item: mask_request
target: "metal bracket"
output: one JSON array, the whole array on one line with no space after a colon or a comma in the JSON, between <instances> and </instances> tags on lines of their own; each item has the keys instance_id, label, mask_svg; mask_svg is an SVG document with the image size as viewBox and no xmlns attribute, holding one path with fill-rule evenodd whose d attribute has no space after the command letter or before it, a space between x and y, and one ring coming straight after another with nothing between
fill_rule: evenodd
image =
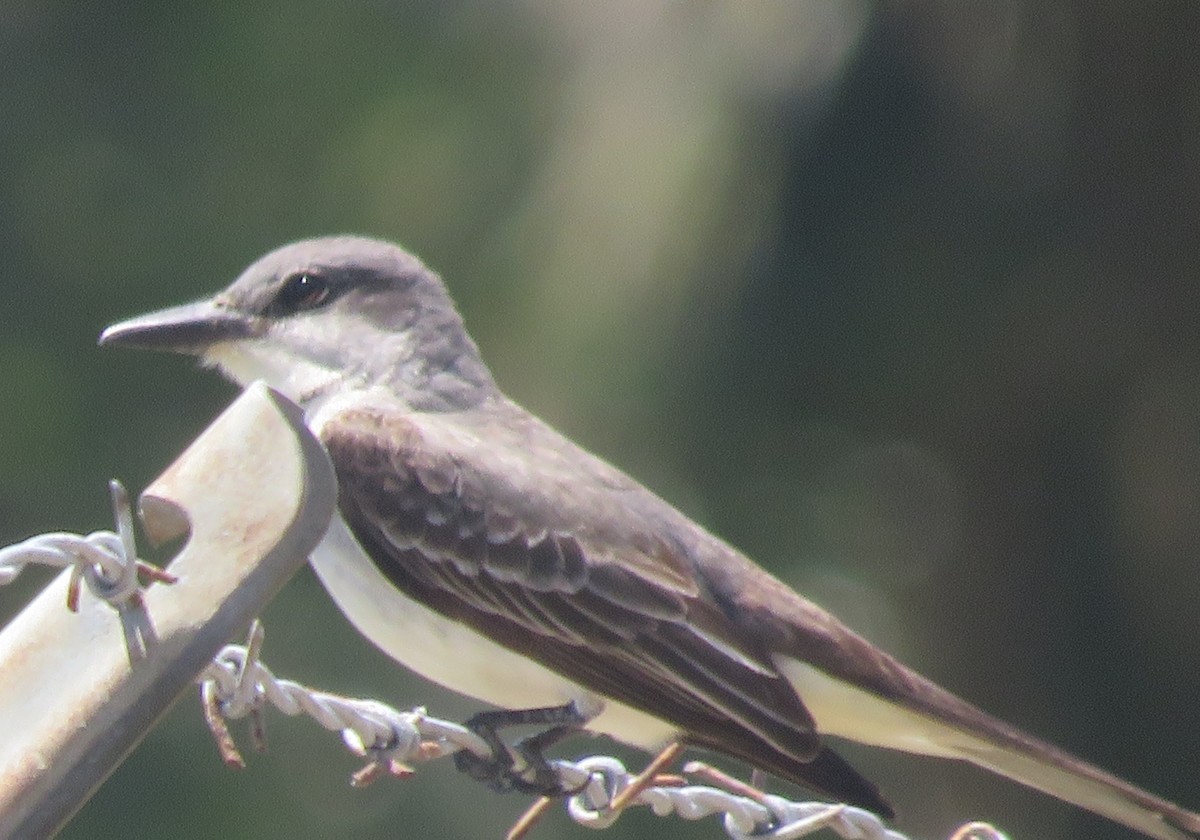
<instances>
[{"instance_id":1,"label":"metal bracket","mask_svg":"<svg viewBox=\"0 0 1200 840\"><path fill-rule=\"evenodd\" d=\"M305 561L328 527L336 500L336 480L326 452L306 428L300 408L259 382L247 389L140 497L140 513L146 533L157 543L191 533L188 542L168 568L179 580L171 586L153 585L121 606L118 615L107 603L86 594L76 615L64 608L71 572L60 573L0 634L0 837L46 838L61 827L144 736L229 640L240 633Z\"/></svg>"}]
</instances>

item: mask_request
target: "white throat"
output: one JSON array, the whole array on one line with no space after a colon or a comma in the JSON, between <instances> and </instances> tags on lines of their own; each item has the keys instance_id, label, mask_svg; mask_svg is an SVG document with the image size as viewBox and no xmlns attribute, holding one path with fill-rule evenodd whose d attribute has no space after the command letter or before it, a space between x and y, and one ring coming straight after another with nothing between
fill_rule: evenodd
<instances>
[{"instance_id":1,"label":"white throat","mask_svg":"<svg viewBox=\"0 0 1200 840\"><path fill-rule=\"evenodd\" d=\"M314 396L328 390L346 375L343 371L327 367L284 350L267 341L253 339L218 343L208 348L201 359L204 365L217 368L227 377L243 387L261 379L297 403L304 404Z\"/></svg>"}]
</instances>

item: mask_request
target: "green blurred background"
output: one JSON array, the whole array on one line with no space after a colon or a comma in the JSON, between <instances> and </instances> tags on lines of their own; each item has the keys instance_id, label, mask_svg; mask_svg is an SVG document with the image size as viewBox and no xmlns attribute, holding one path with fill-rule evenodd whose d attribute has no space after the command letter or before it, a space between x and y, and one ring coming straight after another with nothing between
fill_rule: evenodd
<instances>
[{"instance_id":1,"label":"green blurred background","mask_svg":"<svg viewBox=\"0 0 1200 840\"><path fill-rule=\"evenodd\" d=\"M1200 94L1200 7L1190 2L801 3L527 2L62 3L2 0L0 7L0 273L0 543L48 530L108 528L107 477L141 488L234 396L232 388L183 359L97 351L94 336L110 321L212 292L269 247L315 233L362 232L403 242L444 275L499 382L518 400L649 485L874 639L960 694L1157 792L1200 807L1200 574L1200 291L1197 287ZM345 785L357 763L315 725L271 715L272 751L240 774L223 770L189 696L86 806L64 837L497 837L526 803L472 786L445 764L361 792ZM848 750L897 802L903 830L932 839L971 817L994 820L1017 838L1115 838L1129 835L1000 779L950 763ZM267 611L267 660L283 676L460 718L477 707L402 673L354 635L306 570ZM609 836L712 838L721 829L629 815ZM12 614L48 576L31 573L0 595L0 615ZM556 812L535 837L583 838L587 832ZM574 741L568 754L610 747Z\"/></svg>"}]
</instances>

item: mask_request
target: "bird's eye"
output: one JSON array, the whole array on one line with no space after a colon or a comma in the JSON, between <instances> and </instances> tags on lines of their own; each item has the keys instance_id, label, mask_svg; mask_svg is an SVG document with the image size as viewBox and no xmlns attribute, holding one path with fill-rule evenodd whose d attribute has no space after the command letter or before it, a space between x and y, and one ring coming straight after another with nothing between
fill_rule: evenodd
<instances>
[{"instance_id":1,"label":"bird's eye","mask_svg":"<svg viewBox=\"0 0 1200 840\"><path fill-rule=\"evenodd\" d=\"M316 308L325 302L330 296L330 288L328 282L319 275L309 271L290 275L284 282L274 302L275 307L279 312L288 313Z\"/></svg>"}]
</instances>

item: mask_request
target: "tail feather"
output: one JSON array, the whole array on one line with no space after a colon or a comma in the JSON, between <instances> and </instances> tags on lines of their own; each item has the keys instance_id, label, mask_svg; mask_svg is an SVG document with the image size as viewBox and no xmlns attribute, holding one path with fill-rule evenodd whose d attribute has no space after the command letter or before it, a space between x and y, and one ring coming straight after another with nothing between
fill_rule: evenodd
<instances>
[{"instance_id":1,"label":"tail feather","mask_svg":"<svg viewBox=\"0 0 1200 840\"><path fill-rule=\"evenodd\" d=\"M1200 833L1200 814L1193 813L1044 743L1022 737L1018 750L1009 744L988 743L966 746L962 757L970 762L1122 824L1157 840L1189 840Z\"/></svg>"},{"instance_id":2,"label":"tail feather","mask_svg":"<svg viewBox=\"0 0 1200 840\"><path fill-rule=\"evenodd\" d=\"M964 760L1105 817L1158 840L1190 840L1200 835L1200 815L1167 801L989 715L909 671L902 671L909 693L891 698L837 679L810 664L793 659L779 658L777 664L804 700L821 733L911 753Z\"/></svg>"}]
</instances>

